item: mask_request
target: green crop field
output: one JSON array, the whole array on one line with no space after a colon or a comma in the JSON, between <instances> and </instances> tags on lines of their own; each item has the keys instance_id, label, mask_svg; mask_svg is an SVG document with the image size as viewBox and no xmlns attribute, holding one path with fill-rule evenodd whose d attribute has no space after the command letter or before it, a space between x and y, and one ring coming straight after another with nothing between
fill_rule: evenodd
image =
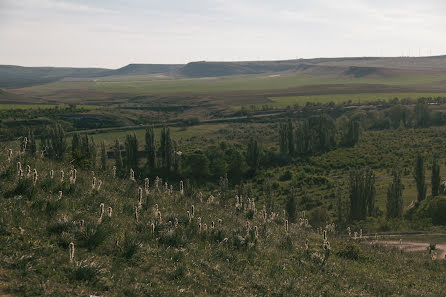
<instances>
[{"instance_id":1,"label":"green crop field","mask_svg":"<svg viewBox=\"0 0 446 297\"><path fill-rule=\"evenodd\" d=\"M64 81L51 83L22 89L24 93L42 93L59 90L86 89L114 93L151 94L195 94L258 90L274 90L287 89L307 85L336 84L374 84L397 85L406 85L430 83L446 80L446 75L417 75L401 76L378 78L369 77L365 78L358 78L342 76L324 75L294 74L285 74L281 75L248 75L232 77L212 78L176 79L162 79L151 76L136 76L119 79L100 78L92 80L76 81Z\"/></svg>"},{"instance_id":2,"label":"green crop field","mask_svg":"<svg viewBox=\"0 0 446 297\"><path fill-rule=\"evenodd\" d=\"M324 104L332 102L336 104L350 101L353 103L361 103L372 102L380 100L387 101L395 98L404 99L417 99L423 97L446 97L446 93L361 93L357 94L339 94L321 95L299 96L291 96L269 97L269 100L273 101L272 106L279 107L283 107L297 105L302 106L306 104L307 102Z\"/></svg>"},{"instance_id":3,"label":"green crop field","mask_svg":"<svg viewBox=\"0 0 446 297\"><path fill-rule=\"evenodd\" d=\"M0 110L14 110L21 109L19 110L38 109L47 109L62 108L66 108L70 105L60 104L11 104L0 104ZM90 110L92 110L100 108L100 106L94 105L76 105L76 108Z\"/></svg>"}]
</instances>

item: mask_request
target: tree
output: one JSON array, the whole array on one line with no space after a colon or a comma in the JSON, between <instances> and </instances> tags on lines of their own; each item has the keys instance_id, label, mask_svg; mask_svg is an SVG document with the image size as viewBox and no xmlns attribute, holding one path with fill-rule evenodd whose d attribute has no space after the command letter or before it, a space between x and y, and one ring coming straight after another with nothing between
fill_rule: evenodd
<instances>
[{"instance_id":1,"label":"tree","mask_svg":"<svg viewBox=\"0 0 446 297\"><path fill-rule=\"evenodd\" d=\"M137 156L138 150L138 141L135 134L128 134L126 137L125 143L126 161L127 170L131 169L135 170L138 166L138 160Z\"/></svg>"},{"instance_id":2,"label":"tree","mask_svg":"<svg viewBox=\"0 0 446 297\"><path fill-rule=\"evenodd\" d=\"M293 156L295 152L295 148L294 133L293 124L291 120L288 120L287 134L287 138L288 150L289 155Z\"/></svg>"},{"instance_id":3,"label":"tree","mask_svg":"<svg viewBox=\"0 0 446 297\"><path fill-rule=\"evenodd\" d=\"M107 164L106 166L107 160L107 155L106 150L105 143L103 140L101 143L101 168L104 172L107 168Z\"/></svg>"},{"instance_id":4,"label":"tree","mask_svg":"<svg viewBox=\"0 0 446 297\"><path fill-rule=\"evenodd\" d=\"M336 202L337 214L338 222L342 222L344 218L343 217L343 212L342 195L342 191L339 185L336 190Z\"/></svg>"},{"instance_id":5,"label":"tree","mask_svg":"<svg viewBox=\"0 0 446 297\"><path fill-rule=\"evenodd\" d=\"M246 161L247 163L250 167L254 174L257 170L260 163L260 159L261 155L260 147L258 143L254 138L250 138L247 149L246 156Z\"/></svg>"},{"instance_id":6,"label":"tree","mask_svg":"<svg viewBox=\"0 0 446 297\"><path fill-rule=\"evenodd\" d=\"M297 197L296 192L294 188L293 187L290 191L286 204L286 212L290 223L296 223L297 221Z\"/></svg>"},{"instance_id":7,"label":"tree","mask_svg":"<svg viewBox=\"0 0 446 297\"><path fill-rule=\"evenodd\" d=\"M279 140L280 152L283 156L284 155L288 153L287 136L288 136L287 130L288 126L284 123L280 123L279 126Z\"/></svg>"},{"instance_id":8,"label":"tree","mask_svg":"<svg viewBox=\"0 0 446 297\"><path fill-rule=\"evenodd\" d=\"M433 156L432 165L432 173L431 180L432 192L432 196L434 197L439 195L440 183L441 183L440 170L440 165L439 165L437 156Z\"/></svg>"},{"instance_id":9,"label":"tree","mask_svg":"<svg viewBox=\"0 0 446 297\"><path fill-rule=\"evenodd\" d=\"M401 171L394 168L392 172L392 176L393 178L392 182L389 186L387 192L387 199L386 204L387 214L387 218L401 218L403 210L403 203L402 194L404 187L401 180Z\"/></svg>"},{"instance_id":10,"label":"tree","mask_svg":"<svg viewBox=\"0 0 446 297\"><path fill-rule=\"evenodd\" d=\"M413 175L416 182L417 192L417 198L418 202L420 202L424 200L426 196L426 192L427 188L425 182L425 177L424 160L422 155L418 153L416 160L414 171Z\"/></svg>"},{"instance_id":11,"label":"tree","mask_svg":"<svg viewBox=\"0 0 446 297\"><path fill-rule=\"evenodd\" d=\"M348 129L346 133L344 134L343 141L342 141L344 146L353 147L359 141L360 131L360 126L359 121L355 120L350 120L348 125Z\"/></svg>"},{"instance_id":12,"label":"tree","mask_svg":"<svg viewBox=\"0 0 446 297\"><path fill-rule=\"evenodd\" d=\"M63 159L65 151L66 151L67 147L67 145L65 137L65 132L61 125L57 123L56 123L50 131L50 141L49 156L54 159L61 160Z\"/></svg>"},{"instance_id":13,"label":"tree","mask_svg":"<svg viewBox=\"0 0 446 297\"><path fill-rule=\"evenodd\" d=\"M365 219L367 215L370 216L375 216L375 197L376 193L375 188L375 176L372 170L368 167L364 169L359 169L351 170L350 173L349 191L350 193L350 218L353 220L358 220Z\"/></svg>"},{"instance_id":14,"label":"tree","mask_svg":"<svg viewBox=\"0 0 446 297\"><path fill-rule=\"evenodd\" d=\"M195 180L205 180L209 175L209 161L205 154L200 150L196 150L186 158L186 164L187 170L191 177L195 178Z\"/></svg>"},{"instance_id":15,"label":"tree","mask_svg":"<svg viewBox=\"0 0 446 297\"><path fill-rule=\"evenodd\" d=\"M416 104L414 108L415 118L415 126L418 127L428 127L430 123L431 117L431 113L427 103L421 101Z\"/></svg>"},{"instance_id":16,"label":"tree","mask_svg":"<svg viewBox=\"0 0 446 297\"><path fill-rule=\"evenodd\" d=\"M146 130L145 139L146 144L145 146L147 161L147 165L149 169L154 169L156 166L156 145L155 140L154 131L153 127L151 127Z\"/></svg>"},{"instance_id":17,"label":"tree","mask_svg":"<svg viewBox=\"0 0 446 297\"><path fill-rule=\"evenodd\" d=\"M114 150L114 154L115 162L116 172L118 176L123 176L124 170L123 166L123 162L120 148L120 144L118 140L115 140Z\"/></svg>"},{"instance_id":18,"label":"tree","mask_svg":"<svg viewBox=\"0 0 446 297\"><path fill-rule=\"evenodd\" d=\"M165 170L170 171L172 164L173 150L172 145L172 141L170 137L170 132L169 128L163 127L162 131L161 132L161 142L160 140L161 146L160 144L161 156L162 166Z\"/></svg>"}]
</instances>

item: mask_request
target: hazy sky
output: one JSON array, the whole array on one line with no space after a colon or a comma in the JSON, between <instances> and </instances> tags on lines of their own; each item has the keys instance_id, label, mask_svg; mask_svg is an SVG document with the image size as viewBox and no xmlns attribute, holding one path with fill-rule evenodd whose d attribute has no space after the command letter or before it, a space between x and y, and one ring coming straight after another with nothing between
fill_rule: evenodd
<instances>
[{"instance_id":1,"label":"hazy sky","mask_svg":"<svg viewBox=\"0 0 446 297\"><path fill-rule=\"evenodd\" d=\"M29 66L63 66L116 68L131 63L182 63L201 60L261 60L348 56L370 56L433 55L446 54L446 0L220 0L27 0L0 0L0 64L9 64Z\"/></svg>"}]
</instances>

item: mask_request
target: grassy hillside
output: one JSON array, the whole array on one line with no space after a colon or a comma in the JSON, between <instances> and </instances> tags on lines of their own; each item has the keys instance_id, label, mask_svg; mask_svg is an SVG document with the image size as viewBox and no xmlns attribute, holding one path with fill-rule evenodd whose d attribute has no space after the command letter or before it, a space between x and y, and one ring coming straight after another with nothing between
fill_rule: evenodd
<instances>
[{"instance_id":1,"label":"grassy hillside","mask_svg":"<svg viewBox=\"0 0 446 297\"><path fill-rule=\"evenodd\" d=\"M262 204L256 200L257 211L253 214L245 204L244 210L236 211L232 196L227 205L222 205L216 190L203 189L201 195L186 186L184 194L180 193L178 183L173 183L173 192L157 191L151 179L149 193L144 191L138 207L138 187L144 187L142 180L132 181L112 178L111 170L94 172L94 176L103 183L100 189L92 189L93 172L79 169L75 183L69 180L70 165L20 157L22 164L28 164L39 172L37 183L33 185L32 178L18 178L16 174L16 157L10 165L2 153L1 160L0 198L1 213L0 238L0 293L15 296L80 296L91 295L114 296L253 296L440 296L446 288L443 281L446 271L443 261L432 261L427 252L405 253L349 238L343 229L328 233L329 249L323 247L323 237L316 228L298 224L290 224L287 233L281 212L265 220L261 214ZM61 168L66 172L64 182L59 181L58 173ZM70 243L74 244L73 260L70 261ZM49 177L49 169L57 171L54 180ZM212 193L216 197L213 202L206 202ZM101 202L104 206L104 215L100 215ZM192 206L195 214L189 220L187 210L192 215ZM139 213L135 218L135 206ZM63 195L58 200L59 190Z\"/></svg>"}]
</instances>

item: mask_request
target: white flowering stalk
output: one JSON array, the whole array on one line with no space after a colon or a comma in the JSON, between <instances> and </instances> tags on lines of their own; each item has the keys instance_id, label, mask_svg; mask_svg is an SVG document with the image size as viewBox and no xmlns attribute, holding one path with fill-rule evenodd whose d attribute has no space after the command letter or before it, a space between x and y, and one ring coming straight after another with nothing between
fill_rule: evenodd
<instances>
[{"instance_id":1,"label":"white flowering stalk","mask_svg":"<svg viewBox=\"0 0 446 297\"><path fill-rule=\"evenodd\" d=\"M180 182L180 194L183 195L184 193L184 184L182 180Z\"/></svg>"},{"instance_id":2,"label":"white flowering stalk","mask_svg":"<svg viewBox=\"0 0 446 297\"><path fill-rule=\"evenodd\" d=\"M114 167L113 165L112 172L113 178L116 178L116 170L117 170L115 165Z\"/></svg>"},{"instance_id":3,"label":"white flowering stalk","mask_svg":"<svg viewBox=\"0 0 446 297\"><path fill-rule=\"evenodd\" d=\"M70 182L71 184L75 184L77 179L77 169L72 169L74 170L71 170Z\"/></svg>"},{"instance_id":4,"label":"white flowering stalk","mask_svg":"<svg viewBox=\"0 0 446 297\"><path fill-rule=\"evenodd\" d=\"M254 231L255 239L258 239L258 227L256 226L254 226Z\"/></svg>"},{"instance_id":5,"label":"white flowering stalk","mask_svg":"<svg viewBox=\"0 0 446 297\"><path fill-rule=\"evenodd\" d=\"M215 228L215 224L213 220L211 223L211 229L214 229Z\"/></svg>"},{"instance_id":6,"label":"white flowering stalk","mask_svg":"<svg viewBox=\"0 0 446 297\"><path fill-rule=\"evenodd\" d=\"M58 194L58 199L59 201L62 197L63 196L63 192L61 191L59 191Z\"/></svg>"},{"instance_id":7,"label":"white flowering stalk","mask_svg":"<svg viewBox=\"0 0 446 297\"><path fill-rule=\"evenodd\" d=\"M360 230L360 234L359 235L360 239L362 239L362 235L363 233L361 228Z\"/></svg>"},{"instance_id":8,"label":"white flowering stalk","mask_svg":"<svg viewBox=\"0 0 446 297\"><path fill-rule=\"evenodd\" d=\"M153 237L155 234L155 225L152 221L151 225L151 229Z\"/></svg>"},{"instance_id":9,"label":"white flowering stalk","mask_svg":"<svg viewBox=\"0 0 446 297\"><path fill-rule=\"evenodd\" d=\"M50 170L50 179L53 179L54 177L54 170Z\"/></svg>"},{"instance_id":10,"label":"white flowering stalk","mask_svg":"<svg viewBox=\"0 0 446 297\"><path fill-rule=\"evenodd\" d=\"M36 185L38 177L38 174L36 169L34 169L33 172L33 185Z\"/></svg>"},{"instance_id":11,"label":"white flowering stalk","mask_svg":"<svg viewBox=\"0 0 446 297\"><path fill-rule=\"evenodd\" d=\"M208 204L212 204L214 201L215 197L212 195L210 195L207 201Z\"/></svg>"},{"instance_id":12,"label":"white flowering stalk","mask_svg":"<svg viewBox=\"0 0 446 297\"><path fill-rule=\"evenodd\" d=\"M73 263L74 261L74 257L75 253L74 244L72 241L69 245L69 255L70 263Z\"/></svg>"},{"instance_id":13,"label":"white flowering stalk","mask_svg":"<svg viewBox=\"0 0 446 297\"><path fill-rule=\"evenodd\" d=\"M135 209L135 213L134 214L136 222L137 223L139 223L139 217L138 208L136 205Z\"/></svg>"},{"instance_id":14,"label":"white flowering stalk","mask_svg":"<svg viewBox=\"0 0 446 297\"><path fill-rule=\"evenodd\" d=\"M97 189L97 191L100 191L101 187L103 183L102 180L98 180Z\"/></svg>"},{"instance_id":15,"label":"white flowering stalk","mask_svg":"<svg viewBox=\"0 0 446 297\"><path fill-rule=\"evenodd\" d=\"M147 196L149 193L149 178L145 178L144 183L144 189Z\"/></svg>"},{"instance_id":16,"label":"white flowering stalk","mask_svg":"<svg viewBox=\"0 0 446 297\"><path fill-rule=\"evenodd\" d=\"M323 232L323 238L324 242L327 241L327 232L325 229Z\"/></svg>"},{"instance_id":17,"label":"white flowering stalk","mask_svg":"<svg viewBox=\"0 0 446 297\"><path fill-rule=\"evenodd\" d=\"M200 223L198 224L199 228L199 232L201 233L202 229L202 224Z\"/></svg>"},{"instance_id":18,"label":"white flowering stalk","mask_svg":"<svg viewBox=\"0 0 446 297\"><path fill-rule=\"evenodd\" d=\"M191 223L191 217L192 219L190 211L187 211L188 222Z\"/></svg>"},{"instance_id":19,"label":"white flowering stalk","mask_svg":"<svg viewBox=\"0 0 446 297\"><path fill-rule=\"evenodd\" d=\"M135 179L134 170L132 169L130 169L130 179L131 181L135 181Z\"/></svg>"},{"instance_id":20,"label":"white flowering stalk","mask_svg":"<svg viewBox=\"0 0 446 297\"><path fill-rule=\"evenodd\" d=\"M21 162L17 162L17 172L20 172L22 170L22 166Z\"/></svg>"},{"instance_id":21,"label":"white flowering stalk","mask_svg":"<svg viewBox=\"0 0 446 297\"><path fill-rule=\"evenodd\" d=\"M155 204L154 209L154 216L157 217L158 215L158 210L159 212L158 205L159 204Z\"/></svg>"},{"instance_id":22,"label":"white flowering stalk","mask_svg":"<svg viewBox=\"0 0 446 297\"><path fill-rule=\"evenodd\" d=\"M197 219L198 223L201 223L201 217L200 217Z\"/></svg>"},{"instance_id":23,"label":"white flowering stalk","mask_svg":"<svg viewBox=\"0 0 446 297\"><path fill-rule=\"evenodd\" d=\"M309 249L309 242L307 238L305 241L305 250L308 251Z\"/></svg>"},{"instance_id":24,"label":"white flowering stalk","mask_svg":"<svg viewBox=\"0 0 446 297\"><path fill-rule=\"evenodd\" d=\"M166 181L164 184L164 192L168 192L168 184Z\"/></svg>"},{"instance_id":25,"label":"white flowering stalk","mask_svg":"<svg viewBox=\"0 0 446 297\"><path fill-rule=\"evenodd\" d=\"M142 207L143 191L143 190L140 186L138 189L138 207L140 208Z\"/></svg>"},{"instance_id":26,"label":"white flowering stalk","mask_svg":"<svg viewBox=\"0 0 446 297\"><path fill-rule=\"evenodd\" d=\"M218 227L221 228L222 226L222 219L218 219Z\"/></svg>"},{"instance_id":27,"label":"white flowering stalk","mask_svg":"<svg viewBox=\"0 0 446 297\"><path fill-rule=\"evenodd\" d=\"M288 220L285 220L285 230L287 234L289 230L289 225Z\"/></svg>"},{"instance_id":28,"label":"white flowering stalk","mask_svg":"<svg viewBox=\"0 0 446 297\"><path fill-rule=\"evenodd\" d=\"M358 232L354 232L354 239L357 239L358 235Z\"/></svg>"},{"instance_id":29,"label":"white flowering stalk","mask_svg":"<svg viewBox=\"0 0 446 297\"><path fill-rule=\"evenodd\" d=\"M26 151L28 140L28 138L26 137L24 137L23 145L22 149L22 153L25 153Z\"/></svg>"},{"instance_id":30,"label":"white flowering stalk","mask_svg":"<svg viewBox=\"0 0 446 297\"><path fill-rule=\"evenodd\" d=\"M206 232L208 228L207 229L207 225L206 222L203 226L203 231Z\"/></svg>"},{"instance_id":31,"label":"white flowering stalk","mask_svg":"<svg viewBox=\"0 0 446 297\"><path fill-rule=\"evenodd\" d=\"M351 228L349 227L347 227L348 236L351 237Z\"/></svg>"},{"instance_id":32,"label":"white flowering stalk","mask_svg":"<svg viewBox=\"0 0 446 297\"><path fill-rule=\"evenodd\" d=\"M247 234L248 233L249 235L250 228L250 224L248 220L246 223Z\"/></svg>"},{"instance_id":33,"label":"white flowering stalk","mask_svg":"<svg viewBox=\"0 0 446 297\"><path fill-rule=\"evenodd\" d=\"M191 213L192 219L195 215L195 208L193 204L191 207Z\"/></svg>"},{"instance_id":34,"label":"white flowering stalk","mask_svg":"<svg viewBox=\"0 0 446 297\"><path fill-rule=\"evenodd\" d=\"M104 203L101 203L100 206L100 212L98 220L98 224L101 224L103 219L103 216L105 211L105 207Z\"/></svg>"},{"instance_id":35,"label":"white flowering stalk","mask_svg":"<svg viewBox=\"0 0 446 297\"><path fill-rule=\"evenodd\" d=\"M93 191L96 187L96 178L94 175L92 178L91 187Z\"/></svg>"},{"instance_id":36,"label":"white flowering stalk","mask_svg":"<svg viewBox=\"0 0 446 297\"><path fill-rule=\"evenodd\" d=\"M158 191L159 191L159 186L160 178L157 176L155 179L154 183L155 185L155 190Z\"/></svg>"},{"instance_id":37,"label":"white flowering stalk","mask_svg":"<svg viewBox=\"0 0 446 297\"><path fill-rule=\"evenodd\" d=\"M111 218L112 216L112 207L108 207L108 217Z\"/></svg>"},{"instance_id":38,"label":"white flowering stalk","mask_svg":"<svg viewBox=\"0 0 446 297\"><path fill-rule=\"evenodd\" d=\"M10 163L12 159L13 153L12 149L9 149L8 152L8 163Z\"/></svg>"},{"instance_id":39,"label":"white flowering stalk","mask_svg":"<svg viewBox=\"0 0 446 297\"><path fill-rule=\"evenodd\" d=\"M31 169L30 165L26 165L26 178L30 178L31 176Z\"/></svg>"},{"instance_id":40,"label":"white flowering stalk","mask_svg":"<svg viewBox=\"0 0 446 297\"><path fill-rule=\"evenodd\" d=\"M162 218L161 213L162 212L158 211L158 224L161 224L162 222Z\"/></svg>"},{"instance_id":41,"label":"white flowering stalk","mask_svg":"<svg viewBox=\"0 0 446 297\"><path fill-rule=\"evenodd\" d=\"M63 183L64 179L64 171L62 170L60 170L60 182Z\"/></svg>"},{"instance_id":42,"label":"white flowering stalk","mask_svg":"<svg viewBox=\"0 0 446 297\"><path fill-rule=\"evenodd\" d=\"M199 198L201 204L203 201L203 196L202 192L199 193Z\"/></svg>"}]
</instances>

